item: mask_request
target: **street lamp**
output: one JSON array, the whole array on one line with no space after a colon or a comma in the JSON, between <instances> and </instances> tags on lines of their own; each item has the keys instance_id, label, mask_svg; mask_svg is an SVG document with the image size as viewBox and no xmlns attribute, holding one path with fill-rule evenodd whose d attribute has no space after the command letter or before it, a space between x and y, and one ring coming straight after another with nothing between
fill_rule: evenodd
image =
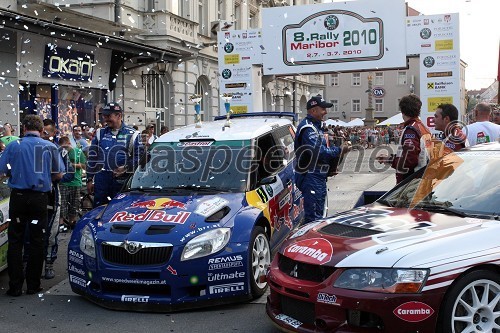
<instances>
[{"instance_id":1,"label":"street lamp","mask_svg":"<svg viewBox=\"0 0 500 333\"><path fill-rule=\"evenodd\" d=\"M166 62L162 60L156 63L157 71L158 72L146 73L142 72L141 75L142 85L144 86L149 83L160 78L160 77L165 75L167 68L167 62Z\"/></svg>"},{"instance_id":2,"label":"street lamp","mask_svg":"<svg viewBox=\"0 0 500 333\"><path fill-rule=\"evenodd\" d=\"M283 90L283 95L273 95L273 99L276 104L276 100L280 98L285 98L285 97L289 98L292 94L289 88L288 87L284 87ZM278 91L277 89L276 91Z\"/></svg>"}]
</instances>

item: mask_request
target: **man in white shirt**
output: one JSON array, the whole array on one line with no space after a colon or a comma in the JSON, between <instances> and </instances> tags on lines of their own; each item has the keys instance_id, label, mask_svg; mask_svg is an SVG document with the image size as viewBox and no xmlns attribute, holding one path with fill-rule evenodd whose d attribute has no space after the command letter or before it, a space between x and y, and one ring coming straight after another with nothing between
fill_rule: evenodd
<instances>
[{"instance_id":1,"label":"man in white shirt","mask_svg":"<svg viewBox=\"0 0 500 333\"><path fill-rule=\"evenodd\" d=\"M483 102L478 104L477 104L474 110L475 114L476 122L472 124L466 126L466 130L467 138L471 146L482 143L491 142L497 141L500 136L500 125L495 124L489 121L490 117L491 110L491 106L488 104Z\"/></svg>"}]
</instances>

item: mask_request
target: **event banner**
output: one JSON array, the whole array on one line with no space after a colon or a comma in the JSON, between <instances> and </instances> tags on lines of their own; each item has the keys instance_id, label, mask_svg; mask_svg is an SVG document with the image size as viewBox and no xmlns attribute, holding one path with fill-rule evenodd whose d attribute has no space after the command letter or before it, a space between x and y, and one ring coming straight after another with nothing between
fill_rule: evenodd
<instances>
[{"instance_id":1,"label":"event banner","mask_svg":"<svg viewBox=\"0 0 500 333\"><path fill-rule=\"evenodd\" d=\"M361 0L287 7L264 8L262 13L263 19L263 64L264 74L280 74L278 75L345 71L376 70L407 67L405 34L400 34L405 28L405 7L404 0Z\"/></svg>"},{"instance_id":2,"label":"event banner","mask_svg":"<svg viewBox=\"0 0 500 333\"><path fill-rule=\"evenodd\" d=\"M220 75L219 78L220 94L232 94L231 107L232 113L245 113L254 110L253 104L255 95L254 93L255 87L261 86L254 82L255 72L254 65L262 65L262 59L261 50L262 42L261 30L240 30L222 31L218 32L218 59Z\"/></svg>"},{"instance_id":3,"label":"event banner","mask_svg":"<svg viewBox=\"0 0 500 333\"><path fill-rule=\"evenodd\" d=\"M427 16L407 17L406 21L407 27L408 53L420 53L420 96L423 103L421 117L428 127L436 134L434 130L434 114L437 107L441 104L449 103L455 105L459 111L459 120L462 112L460 94L460 63L459 40L459 14L441 14Z\"/></svg>"}]
</instances>

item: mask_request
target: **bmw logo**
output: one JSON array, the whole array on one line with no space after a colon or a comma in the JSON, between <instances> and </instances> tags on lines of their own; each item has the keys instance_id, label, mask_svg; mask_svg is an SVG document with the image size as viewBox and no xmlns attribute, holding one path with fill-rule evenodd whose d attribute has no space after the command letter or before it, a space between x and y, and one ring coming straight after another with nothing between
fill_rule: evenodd
<instances>
[{"instance_id":1,"label":"bmw logo","mask_svg":"<svg viewBox=\"0 0 500 333\"><path fill-rule=\"evenodd\" d=\"M234 45L231 43L226 43L224 46L224 51L227 53L231 53L234 49Z\"/></svg>"},{"instance_id":2,"label":"bmw logo","mask_svg":"<svg viewBox=\"0 0 500 333\"><path fill-rule=\"evenodd\" d=\"M435 59L431 56L426 56L428 57L425 57L423 61L423 65L428 68L433 67L435 63Z\"/></svg>"},{"instance_id":3,"label":"bmw logo","mask_svg":"<svg viewBox=\"0 0 500 333\"><path fill-rule=\"evenodd\" d=\"M227 69L224 69L221 74L224 79L229 79L231 76L232 75L231 70Z\"/></svg>"},{"instance_id":4,"label":"bmw logo","mask_svg":"<svg viewBox=\"0 0 500 333\"><path fill-rule=\"evenodd\" d=\"M324 25L327 30L334 30L338 27L339 23L339 19L334 15L330 15L325 18Z\"/></svg>"},{"instance_id":5,"label":"bmw logo","mask_svg":"<svg viewBox=\"0 0 500 333\"><path fill-rule=\"evenodd\" d=\"M423 39L429 39L431 37L432 33L432 32L429 28L425 28L420 31L420 37Z\"/></svg>"}]
</instances>

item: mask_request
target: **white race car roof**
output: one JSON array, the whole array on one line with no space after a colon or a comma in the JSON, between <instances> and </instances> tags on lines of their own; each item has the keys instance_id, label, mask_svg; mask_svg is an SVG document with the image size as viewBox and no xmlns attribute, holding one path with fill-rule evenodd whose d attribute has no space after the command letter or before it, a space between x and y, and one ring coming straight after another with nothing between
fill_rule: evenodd
<instances>
[{"instance_id":1,"label":"white race car roof","mask_svg":"<svg viewBox=\"0 0 500 333\"><path fill-rule=\"evenodd\" d=\"M180 140L193 139L198 140L203 139L219 141L232 140L249 140L271 131L274 128L283 126L288 124L292 124L291 120L274 117L249 117L235 118L231 119L231 127L224 127L226 120L219 120L207 122L202 122L201 128L196 128L194 123L171 131L159 137L154 143L169 142L179 142Z\"/></svg>"}]
</instances>

